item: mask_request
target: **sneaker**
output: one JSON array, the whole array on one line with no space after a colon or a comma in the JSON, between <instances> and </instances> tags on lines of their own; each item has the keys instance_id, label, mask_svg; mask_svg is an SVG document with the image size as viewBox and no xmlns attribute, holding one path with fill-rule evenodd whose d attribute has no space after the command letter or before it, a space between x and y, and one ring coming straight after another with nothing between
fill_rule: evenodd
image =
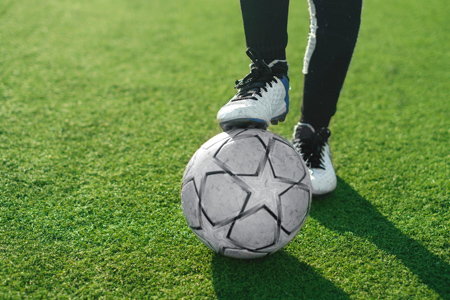
<instances>
[{"instance_id":1,"label":"sneaker","mask_svg":"<svg viewBox=\"0 0 450 300\"><path fill-rule=\"evenodd\" d=\"M311 125L304 123L298 123L294 129L294 137L292 142L294 147L302 156L309 170L313 190L312 192L313 196L322 196L332 192L336 188L337 180L335 172L332 163L330 148L328 144L328 139L331 134L328 128L322 128L316 133L314 129Z\"/></svg>"},{"instance_id":2,"label":"sneaker","mask_svg":"<svg viewBox=\"0 0 450 300\"><path fill-rule=\"evenodd\" d=\"M270 123L276 125L280 121L284 121L289 109L289 80L287 76L288 65L286 61L281 61L277 60L267 65L257 52L250 48L246 52L252 62L250 66L251 71L246 77L241 80L236 81L235 86L238 91L236 95L224 106L218 111L217 118L220 125L224 131L228 130L234 127L253 127L266 129Z\"/></svg>"}]
</instances>

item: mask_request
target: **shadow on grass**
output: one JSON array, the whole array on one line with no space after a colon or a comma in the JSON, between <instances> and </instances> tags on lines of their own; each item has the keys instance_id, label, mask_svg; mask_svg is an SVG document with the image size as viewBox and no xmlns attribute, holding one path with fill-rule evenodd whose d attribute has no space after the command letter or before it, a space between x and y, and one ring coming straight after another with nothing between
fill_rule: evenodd
<instances>
[{"instance_id":1,"label":"shadow on grass","mask_svg":"<svg viewBox=\"0 0 450 300\"><path fill-rule=\"evenodd\" d=\"M444 299L450 299L450 267L446 262L430 252L417 241L405 235L388 220L368 201L361 196L342 180L338 177L338 189L328 198L314 201L310 214L314 218L330 229L339 232L351 232L370 241L375 244L378 248L394 255L408 268L419 277L422 282L435 291Z\"/></svg>"},{"instance_id":2,"label":"shadow on grass","mask_svg":"<svg viewBox=\"0 0 450 300\"><path fill-rule=\"evenodd\" d=\"M296 258L281 250L273 255L265 258L253 260L238 260L215 255L212 262L213 280L214 289L218 299L349 299L349 296L306 264L301 262Z\"/></svg>"}]
</instances>

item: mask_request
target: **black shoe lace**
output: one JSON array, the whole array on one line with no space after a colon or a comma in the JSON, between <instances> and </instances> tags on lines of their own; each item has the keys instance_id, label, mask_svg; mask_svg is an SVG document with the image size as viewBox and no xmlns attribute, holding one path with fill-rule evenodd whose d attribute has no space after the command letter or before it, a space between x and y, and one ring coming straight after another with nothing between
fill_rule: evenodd
<instances>
[{"instance_id":1,"label":"black shoe lace","mask_svg":"<svg viewBox=\"0 0 450 300\"><path fill-rule=\"evenodd\" d=\"M271 69L264 61L259 54L254 49L248 48L246 52L249 57L252 61L251 68L251 72L242 79L235 82L235 89L239 89L236 95L231 101L237 101L245 99L250 99L257 100L256 95L261 96L261 90L267 91L266 85L269 84L270 87L272 87L272 82L276 82Z\"/></svg>"},{"instance_id":2,"label":"black shoe lace","mask_svg":"<svg viewBox=\"0 0 450 300\"><path fill-rule=\"evenodd\" d=\"M305 138L301 139L297 133L293 141L294 147L302 156L306 164L310 168L316 168L325 169L324 165L323 156L323 148L327 142L329 137L332 133L326 128L321 128L316 134L312 134L309 138Z\"/></svg>"}]
</instances>

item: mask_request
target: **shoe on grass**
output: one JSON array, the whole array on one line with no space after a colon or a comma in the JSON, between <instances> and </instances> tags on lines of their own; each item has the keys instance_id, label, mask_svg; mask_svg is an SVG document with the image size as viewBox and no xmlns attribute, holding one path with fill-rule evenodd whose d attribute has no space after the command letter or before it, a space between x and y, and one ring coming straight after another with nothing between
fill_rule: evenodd
<instances>
[{"instance_id":1,"label":"shoe on grass","mask_svg":"<svg viewBox=\"0 0 450 300\"><path fill-rule=\"evenodd\" d=\"M328 139L331 134L328 128L321 128L317 133L311 125L304 123L299 123L295 126L292 143L297 152L301 154L309 170L312 184L313 191L312 192L313 196L323 196L329 194L336 188L337 182L335 171L333 167L330 149L328 143Z\"/></svg>"}]
</instances>

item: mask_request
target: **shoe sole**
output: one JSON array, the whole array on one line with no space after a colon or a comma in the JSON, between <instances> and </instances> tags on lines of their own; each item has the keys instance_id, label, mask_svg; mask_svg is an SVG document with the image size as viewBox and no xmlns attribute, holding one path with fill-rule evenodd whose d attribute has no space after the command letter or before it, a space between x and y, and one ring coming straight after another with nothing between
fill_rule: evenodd
<instances>
[{"instance_id":1,"label":"shoe sole","mask_svg":"<svg viewBox=\"0 0 450 300\"><path fill-rule=\"evenodd\" d=\"M241 119L236 119L219 123L219 124L223 131L228 131L235 128L255 128L262 129L266 130L268 128L269 124L267 124L264 120L258 119L250 119L245 118ZM287 114L287 112L281 115L274 118L269 122L273 125L277 125L280 122L284 122Z\"/></svg>"},{"instance_id":2,"label":"shoe sole","mask_svg":"<svg viewBox=\"0 0 450 300\"><path fill-rule=\"evenodd\" d=\"M286 112L274 118L270 121L272 125L278 125L279 122L284 122L286 117L288 113L288 111L286 111Z\"/></svg>"},{"instance_id":3,"label":"shoe sole","mask_svg":"<svg viewBox=\"0 0 450 300\"><path fill-rule=\"evenodd\" d=\"M268 125L264 120L256 119L235 119L233 120L227 121L219 123L219 124L223 131L227 131L231 130L235 128L252 128L267 129Z\"/></svg>"}]
</instances>

